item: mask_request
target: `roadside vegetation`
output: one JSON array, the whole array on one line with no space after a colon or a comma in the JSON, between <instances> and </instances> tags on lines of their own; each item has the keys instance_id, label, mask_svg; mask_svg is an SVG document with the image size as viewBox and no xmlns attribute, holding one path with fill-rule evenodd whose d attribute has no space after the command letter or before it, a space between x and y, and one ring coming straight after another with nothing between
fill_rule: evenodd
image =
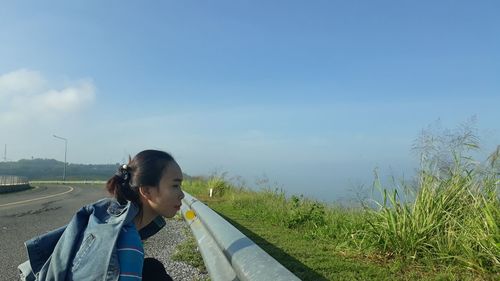
<instances>
[{"instance_id":1,"label":"roadside vegetation","mask_svg":"<svg viewBox=\"0 0 500 281\"><path fill-rule=\"evenodd\" d=\"M288 195L283 190L269 186L257 191L232 183L225 174L216 174L208 178L193 178L182 184L185 190L210 206L300 278L308 280L500 280L500 204L499 195L500 169L500 152L498 148L483 164L472 158L479 148L477 138L468 130L463 130L458 133L438 136L423 133L414 146L422 161L416 179L409 181L393 181L393 185L385 187L376 175L373 188L379 195L377 200L363 200L359 206L345 206L327 204L298 195ZM212 198L208 195L212 188Z\"/></svg>"},{"instance_id":2,"label":"roadside vegetation","mask_svg":"<svg viewBox=\"0 0 500 281\"><path fill-rule=\"evenodd\" d=\"M207 271L204 262L200 253L197 246L196 241L193 235L189 232L190 233L185 233L186 237L187 237L185 241L176 246L176 250L173 256L172 255L172 260L185 262L190 265L196 268L203 273L207 273Z\"/></svg>"}]
</instances>

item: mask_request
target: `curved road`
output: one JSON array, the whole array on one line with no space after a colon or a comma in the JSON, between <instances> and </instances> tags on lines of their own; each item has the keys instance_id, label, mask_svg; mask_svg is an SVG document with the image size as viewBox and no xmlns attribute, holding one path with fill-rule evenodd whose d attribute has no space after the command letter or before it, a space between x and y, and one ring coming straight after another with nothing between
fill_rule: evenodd
<instances>
[{"instance_id":1,"label":"curved road","mask_svg":"<svg viewBox=\"0 0 500 281\"><path fill-rule=\"evenodd\" d=\"M0 194L0 273L1 271L0 280L18 280L18 274L17 265L28 259L23 242L33 237L53 229L67 224L75 212L85 205L101 199L107 195L103 185L46 185L15 193Z\"/></svg>"}]
</instances>

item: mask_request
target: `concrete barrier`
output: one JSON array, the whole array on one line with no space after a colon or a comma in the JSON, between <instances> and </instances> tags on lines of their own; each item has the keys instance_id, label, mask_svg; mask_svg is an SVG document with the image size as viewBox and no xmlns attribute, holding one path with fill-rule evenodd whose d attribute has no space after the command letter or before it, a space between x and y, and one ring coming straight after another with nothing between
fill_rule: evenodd
<instances>
[{"instance_id":1,"label":"concrete barrier","mask_svg":"<svg viewBox=\"0 0 500 281\"><path fill-rule=\"evenodd\" d=\"M31 188L32 187L28 184L30 183L23 183L19 184L5 185L0 185L0 194L5 193L15 192L20 191L26 190Z\"/></svg>"}]
</instances>

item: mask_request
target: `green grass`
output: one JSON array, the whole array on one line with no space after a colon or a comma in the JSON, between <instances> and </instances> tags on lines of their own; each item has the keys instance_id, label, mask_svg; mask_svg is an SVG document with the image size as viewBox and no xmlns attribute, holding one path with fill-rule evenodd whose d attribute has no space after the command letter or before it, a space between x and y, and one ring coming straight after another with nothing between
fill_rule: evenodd
<instances>
[{"instance_id":1,"label":"green grass","mask_svg":"<svg viewBox=\"0 0 500 281\"><path fill-rule=\"evenodd\" d=\"M350 208L325 204L300 196L287 197L282 190L269 188L257 191L231 185L224 177L219 175L206 180L200 179L189 181L184 184L184 189L207 204L300 278L304 280L500 280L500 205L498 191L498 167L493 163L487 167L454 153L454 161L439 169L432 165L421 170L420 177L415 185L405 187L416 192L410 195L413 200L402 200L403 196L394 189L384 188L377 179L375 185L383 199L370 207ZM208 198L208 188L214 188L214 197Z\"/></svg>"},{"instance_id":2,"label":"green grass","mask_svg":"<svg viewBox=\"0 0 500 281\"><path fill-rule=\"evenodd\" d=\"M334 244L305 237L300 231L291 231L287 228L264 219L260 216L251 214L248 209L241 208L239 204L234 204L230 201L215 201L207 200L209 206L218 212L228 221L235 226L247 236L301 279L304 280L384 280L389 273L385 268L359 262L337 250Z\"/></svg>"},{"instance_id":3,"label":"green grass","mask_svg":"<svg viewBox=\"0 0 500 281\"><path fill-rule=\"evenodd\" d=\"M200 272L205 273L207 272L206 268L198 248L196 241L191 233L186 233L187 239L176 247L175 252L172 256L172 260L177 261L181 261L186 263L198 269Z\"/></svg>"}]
</instances>

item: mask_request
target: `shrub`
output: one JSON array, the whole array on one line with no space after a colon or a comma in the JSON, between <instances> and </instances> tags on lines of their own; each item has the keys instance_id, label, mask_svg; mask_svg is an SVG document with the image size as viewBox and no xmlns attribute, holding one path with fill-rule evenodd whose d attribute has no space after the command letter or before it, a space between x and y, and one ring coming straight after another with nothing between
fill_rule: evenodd
<instances>
[{"instance_id":1,"label":"shrub","mask_svg":"<svg viewBox=\"0 0 500 281\"><path fill-rule=\"evenodd\" d=\"M222 175L215 174L211 176L207 183L208 190L212 189L213 193L211 194L215 197L221 197L225 195L226 193L232 189L232 185L225 179L225 173L221 174Z\"/></svg>"},{"instance_id":2,"label":"shrub","mask_svg":"<svg viewBox=\"0 0 500 281\"><path fill-rule=\"evenodd\" d=\"M285 223L288 228L296 228L307 225L316 228L325 225L325 206L322 204L315 201L305 201L302 195L300 197L293 195L289 202L290 207L288 213Z\"/></svg>"}]
</instances>

